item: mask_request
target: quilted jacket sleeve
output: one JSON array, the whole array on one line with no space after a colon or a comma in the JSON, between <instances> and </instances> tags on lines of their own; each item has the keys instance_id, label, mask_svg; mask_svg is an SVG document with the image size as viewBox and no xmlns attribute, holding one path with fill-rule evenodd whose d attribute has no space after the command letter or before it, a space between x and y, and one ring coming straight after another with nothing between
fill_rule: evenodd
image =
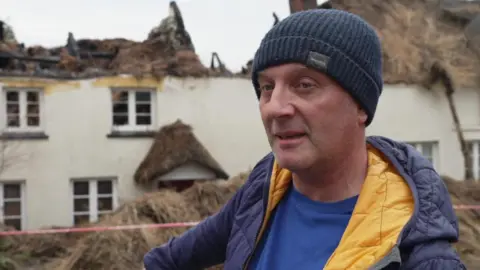
<instances>
[{"instance_id":1,"label":"quilted jacket sleeve","mask_svg":"<svg viewBox=\"0 0 480 270\"><path fill-rule=\"evenodd\" d=\"M213 265L222 263L225 259L225 252L230 233L235 211L242 195L243 189L240 189L218 213L206 219L196 226L178 237L171 238L168 242L158 247L151 249L144 257L144 266L146 270L187 270L203 269Z\"/></svg>"}]
</instances>

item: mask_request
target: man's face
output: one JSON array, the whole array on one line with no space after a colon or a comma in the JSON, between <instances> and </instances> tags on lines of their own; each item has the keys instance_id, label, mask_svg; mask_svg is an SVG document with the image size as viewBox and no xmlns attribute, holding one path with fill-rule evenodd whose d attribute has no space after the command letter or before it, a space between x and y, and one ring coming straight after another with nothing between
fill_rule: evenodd
<instances>
[{"instance_id":1,"label":"man's face","mask_svg":"<svg viewBox=\"0 0 480 270\"><path fill-rule=\"evenodd\" d=\"M363 130L367 116L345 90L333 80L321 73L308 68L300 64L286 64L267 69L259 73L260 99L260 112L270 145L280 166L294 172L310 168L323 162L328 162L348 152L353 136Z\"/></svg>"}]
</instances>

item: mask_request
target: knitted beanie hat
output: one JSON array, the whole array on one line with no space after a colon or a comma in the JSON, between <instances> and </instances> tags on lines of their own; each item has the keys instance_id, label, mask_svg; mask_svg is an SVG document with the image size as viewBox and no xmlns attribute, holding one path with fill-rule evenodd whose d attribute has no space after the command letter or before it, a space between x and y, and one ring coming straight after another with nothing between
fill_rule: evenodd
<instances>
[{"instance_id":1,"label":"knitted beanie hat","mask_svg":"<svg viewBox=\"0 0 480 270\"><path fill-rule=\"evenodd\" d=\"M265 35L254 57L252 68L252 80L257 96L260 97L258 81L258 72L272 66L288 63L300 63L326 74L344 88L364 110L368 117L366 123L367 127L372 121L383 86L382 73L382 55L380 41L374 29L365 21L358 16L344 11L332 9L314 9L294 13L277 24Z\"/></svg>"}]
</instances>

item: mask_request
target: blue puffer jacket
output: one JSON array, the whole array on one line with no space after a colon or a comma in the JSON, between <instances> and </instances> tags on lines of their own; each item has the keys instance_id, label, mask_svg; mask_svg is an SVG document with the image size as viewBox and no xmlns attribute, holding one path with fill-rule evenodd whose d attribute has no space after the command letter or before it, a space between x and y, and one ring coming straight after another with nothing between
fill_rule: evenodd
<instances>
[{"instance_id":1,"label":"blue puffer jacket","mask_svg":"<svg viewBox=\"0 0 480 270\"><path fill-rule=\"evenodd\" d=\"M385 269L446 270L466 269L450 244L458 240L459 233L457 219L446 186L429 162L411 146L382 137L368 137L369 163L368 175L363 186L354 212L340 243L324 269ZM150 251L143 257L146 270L181 270L203 269L213 265L224 263L224 269L230 270L247 269L249 260L254 251L256 244L268 226L268 221L275 213L275 207L290 186L291 174L277 165L272 154L268 154L254 168L247 181L224 207L215 215L208 218L179 237L173 238L165 244Z\"/></svg>"}]
</instances>

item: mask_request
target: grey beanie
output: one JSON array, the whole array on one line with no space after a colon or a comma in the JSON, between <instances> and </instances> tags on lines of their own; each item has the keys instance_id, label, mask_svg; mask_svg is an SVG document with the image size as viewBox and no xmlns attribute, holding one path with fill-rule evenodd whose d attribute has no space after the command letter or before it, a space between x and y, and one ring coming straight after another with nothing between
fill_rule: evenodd
<instances>
[{"instance_id":1,"label":"grey beanie","mask_svg":"<svg viewBox=\"0 0 480 270\"><path fill-rule=\"evenodd\" d=\"M344 11L332 9L315 9L294 13L277 24L265 35L254 57L252 68L252 80L257 96L260 97L258 82L258 72L272 66L288 63L300 63L326 74L342 86L359 104L365 111L368 116L366 123L367 127L372 121L383 86L382 73L382 54L380 41L374 29L365 21L358 16Z\"/></svg>"}]
</instances>

